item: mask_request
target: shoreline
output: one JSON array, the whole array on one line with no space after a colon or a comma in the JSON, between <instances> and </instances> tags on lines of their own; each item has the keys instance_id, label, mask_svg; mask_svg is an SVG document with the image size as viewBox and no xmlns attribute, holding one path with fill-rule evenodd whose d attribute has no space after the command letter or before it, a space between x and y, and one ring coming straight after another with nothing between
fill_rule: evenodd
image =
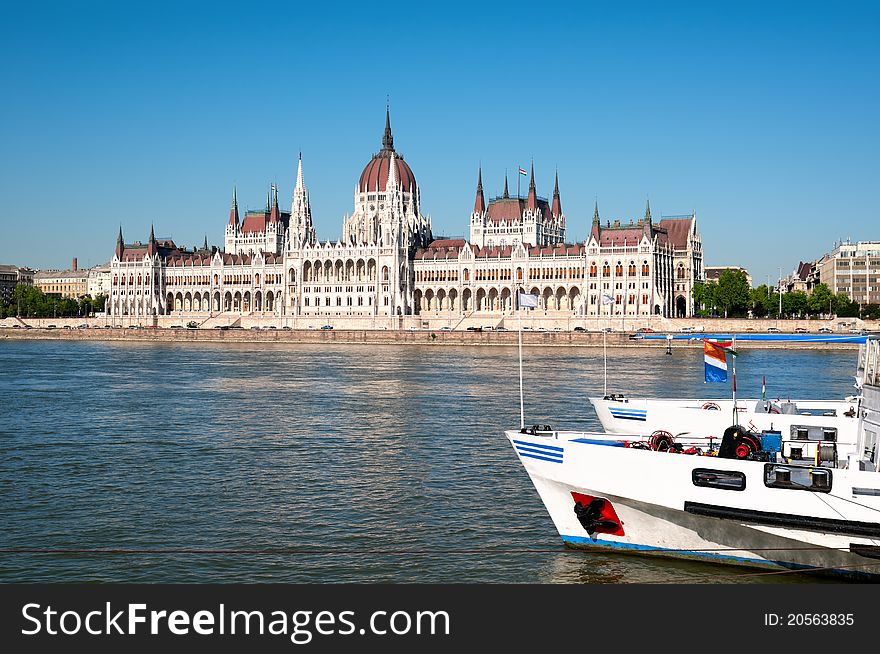
<instances>
[{"instance_id":1,"label":"shoreline","mask_svg":"<svg viewBox=\"0 0 880 654\"><path fill-rule=\"evenodd\" d=\"M130 329L124 328L49 329L45 328L18 329L0 328L0 341L56 340L67 341L111 341L148 342L267 343L311 344L467 346L509 347L518 345L518 331L494 332L443 331L426 329L412 330L377 330L355 329L312 330L294 329L230 329L226 330L153 328ZM602 348L604 335L599 332L523 331L523 346ZM858 348L858 343L817 343L781 341L742 341L737 343L737 349L770 349L845 350ZM632 339L629 334L617 332L606 334L605 345L612 347L666 349L666 339ZM672 350L684 348L703 348L700 340L674 340Z\"/></svg>"}]
</instances>

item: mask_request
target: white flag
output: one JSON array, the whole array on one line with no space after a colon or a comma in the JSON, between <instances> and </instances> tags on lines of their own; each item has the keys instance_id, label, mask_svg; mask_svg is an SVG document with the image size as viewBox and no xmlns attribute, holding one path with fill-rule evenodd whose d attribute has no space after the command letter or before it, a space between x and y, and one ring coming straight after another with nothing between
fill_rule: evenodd
<instances>
[{"instance_id":1,"label":"white flag","mask_svg":"<svg viewBox=\"0 0 880 654\"><path fill-rule=\"evenodd\" d=\"M612 296L608 294L603 293L601 301L603 305L616 304L615 298Z\"/></svg>"},{"instance_id":2,"label":"white flag","mask_svg":"<svg viewBox=\"0 0 880 654\"><path fill-rule=\"evenodd\" d=\"M539 299L537 295L528 294L520 292L518 295L518 303L520 308L537 308Z\"/></svg>"}]
</instances>

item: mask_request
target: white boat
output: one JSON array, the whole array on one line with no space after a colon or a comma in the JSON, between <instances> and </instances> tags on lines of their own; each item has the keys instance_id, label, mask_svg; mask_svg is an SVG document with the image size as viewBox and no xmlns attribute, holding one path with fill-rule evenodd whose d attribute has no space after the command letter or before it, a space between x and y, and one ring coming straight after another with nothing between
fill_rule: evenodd
<instances>
[{"instance_id":1,"label":"white boat","mask_svg":"<svg viewBox=\"0 0 880 654\"><path fill-rule=\"evenodd\" d=\"M731 425L712 452L694 450L692 455L650 449L643 440L605 433L596 434L535 429L510 430L506 435L539 494L560 536L567 546L704 560L782 570L788 569L856 576L880 577L880 469L876 444L880 430L880 341L872 337L863 347L862 397L856 404L855 450L841 457L834 442L818 449L818 459L809 462L786 455L786 436L777 432L755 433Z\"/></svg>"},{"instance_id":2,"label":"white boat","mask_svg":"<svg viewBox=\"0 0 880 654\"><path fill-rule=\"evenodd\" d=\"M720 442L721 434L734 422L733 399L684 399L630 398L617 394L589 398L605 431L612 434L668 435L684 443L706 447L710 444ZM754 399L736 399L736 422L753 431L779 431L786 442L790 441L797 457L807 460L814 459L817 451L823 444L836 443L843 457L855 446L858 423L857 414L860 396L852 396L842 400L814 400L778 401ZM793 456L789 450L786 456Z\"/></svg>"}]
</instances>

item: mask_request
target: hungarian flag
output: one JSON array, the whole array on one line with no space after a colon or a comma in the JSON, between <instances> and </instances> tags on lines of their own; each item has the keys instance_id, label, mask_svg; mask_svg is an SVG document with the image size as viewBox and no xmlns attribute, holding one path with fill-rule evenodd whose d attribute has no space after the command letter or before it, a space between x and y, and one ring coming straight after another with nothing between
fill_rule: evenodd
<instances>
[{"instance_id":1,"label":"hungarian flag","mask_svg":"<svg viewBox=\"0 0 880 654\"><path fill-rule=\"evenodd\" d=\"M519 174L524 175L522 176L527 176L527 171L521 168L519 168Z\"/></svg>"},{"instance_id":2,"label":"hungarian flag","mask_svg":"<svg viewBox=\"0 0 880 654\"><path fill-rule=\"evenodd\" d=\"M719 382L726 383L727 379L727 370L726 353L730 353L735 356L736 352L731 349L731 341L722 342L703 339L704 345L705 382Z\"/></svg>"}]
</instances>

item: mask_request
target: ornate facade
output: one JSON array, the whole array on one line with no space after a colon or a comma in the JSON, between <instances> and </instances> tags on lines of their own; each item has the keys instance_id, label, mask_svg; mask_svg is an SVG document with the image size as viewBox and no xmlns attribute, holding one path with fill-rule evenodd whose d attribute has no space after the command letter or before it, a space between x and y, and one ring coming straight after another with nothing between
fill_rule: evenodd
<instances>
[{"instance_id":1,"label":"ornate facade","mask_svg":"<svg viewBox=\"0 0 880 654\"><path fill-rule=\"evenodd\" d=\"M121 227L111 265L111 291L107 306L110 316L148 317L173 314L228 315L358 317L428 314L465 317L475 312L500 314L514 310L516 292L519 287L540 296L542 310L585 316L692 315L692 284L702 278L702 251L695 216L665 218L654 224L648 205L644 218L626 225L600 223L597 205L589 238L583 243L565 244L566 222L562 209L557 175L551 200L537 196L533 164L527 196L510 197L506 180L503 193L486 203L480 169L474 206L470 219L470 239L433 239L430 218L422 215L420 190L413 171L394 146L388 112L381 148L365 166L354 189L354 211L344 218L341 240L320 242L315 233L300 155L290 212L280 210L277 189L273 184L263 211L247 211L242 222L234 190L222 248L180 248L168 239L156 239L152 230L147 243L124 243Z\"/></svg>"},{"instance_id":2,"label":"ornate facade","mask_svg":"<svg viewBox=\"0 0 880 654\"><path fill-rule=\"evenodd\" d=\"M355 188L353 213L345 218L341 241L319 242L315 234L300 156L290 213L279 209L277 189L273 184L264 211L248 211L241 222L235 191L226 227L224 250L203 248L190 250L177 247L171 240L157 240L152 231L147 243L124 244L121 227L113 260L109 315L145 317L177 313L351 316L399 316L413 314L413 251L432 242L430 218L420 213L420 191L411 168L394 148L388 112L381 148L366 165Z\"/></svg>"}]
</instances>

